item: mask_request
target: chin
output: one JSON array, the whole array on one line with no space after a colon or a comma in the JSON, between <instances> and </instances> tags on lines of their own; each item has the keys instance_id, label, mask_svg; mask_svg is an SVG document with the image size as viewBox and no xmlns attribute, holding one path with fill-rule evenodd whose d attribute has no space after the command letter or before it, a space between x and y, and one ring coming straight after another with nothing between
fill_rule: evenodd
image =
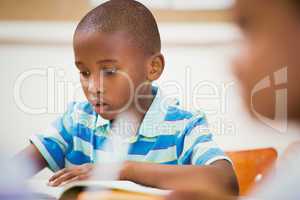
<instances>
[{"instance_id":1,"label":"chin","mask_svg":"<svg viewBox=\"0 0 300 200\"><path fill-rule=\"evenodd\" d=\"M98 113L102 118L107 120L111 120L115 119L115 116L117 115L110 113L105 113L107 112L103 113L105 112L101 112L99 113Z\"/></svg>"}]
</instances>

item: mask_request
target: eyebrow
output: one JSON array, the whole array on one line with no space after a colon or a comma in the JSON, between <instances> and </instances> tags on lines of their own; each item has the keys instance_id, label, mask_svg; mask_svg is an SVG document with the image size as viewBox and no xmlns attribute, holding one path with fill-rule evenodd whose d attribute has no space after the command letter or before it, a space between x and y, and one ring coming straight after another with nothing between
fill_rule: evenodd
<instances>
[{"instance_id":1,"label":"eyebrow","mask_svg":"<svg viewBox=\"0 0 300 200\"><path fill-rule=\"evenodd\" d=\"M113 59L103 59L105 60L100 60L96 62L97 64L110 63L117 63L117 60ZM75 65L82 65L83 63L79 61L75 61Z\"/></svg>"},{"instance_id":2,"label":"eyebrow","mask_svg":"<svg viewBox=\"0 0 300 200\"><path fill-rule=\"evenodd\" d=\"M103 59L105 60L100 60L96 62L97 64L110 63L115 63L118 61L114 59Z\"/></svg>"}]
</instances>

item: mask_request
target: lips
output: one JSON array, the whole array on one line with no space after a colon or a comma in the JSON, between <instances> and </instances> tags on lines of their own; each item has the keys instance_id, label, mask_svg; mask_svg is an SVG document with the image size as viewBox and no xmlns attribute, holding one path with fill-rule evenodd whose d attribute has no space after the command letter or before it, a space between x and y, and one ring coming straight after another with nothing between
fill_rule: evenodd
<instances>
[{"instance_id":1,"label":"lips","mask_svg":"<svg viewBox=\"0 0 300 200\"><path fill-rule=\"evenodd\" d=\"M109 109L109 105L107 104L97 104L93 106L95 107L94 108L97 114L98 112L99 114L102 113L106 113Z\"/></svg>"},{"instance_id":2,"label":"lips","mask_svg":"<svg viewBox=\"0 0 300 200\"><path fill-rule=\"evenodd\" d=\"M102 101L90 101L93 106L96 107L103 106L107 106L108 104Z\"/></svg>"},{"instance_id":3,"label":"lips","mask_svg":"<svg viewBox=\"0 0 300 200\"><path fill-rule=\"evenodd\" d=\"M102 113L106 111L107 109L108 111L109 106L110 105L105 102L100 100L101 99L92 98L91 97L90 102L93 106L94 108L97 113Z\"/></svg>"},{"instance_id":4,"label":"lips","mask_svg":"<svg viewBox=\"0 0 300 200\"><path fill-rule=\"evenodd\" d=\"M91 103L95 106L101 106L108 105L106 103L102 102L93 102L95 103Z\"/></svg>"},{"instance_id":5,"label":"lips","mask_svg":"<svg viewBox=\"0 0 300 200\"><path fill-rule=\"evenodd\" d=\"M91 95L90 94L89 98L88 98L90 103L95 106L97 105L100 106L98 105L102 105L106 104L104 100L101 98Z\"/></svg>"}]
</instances>

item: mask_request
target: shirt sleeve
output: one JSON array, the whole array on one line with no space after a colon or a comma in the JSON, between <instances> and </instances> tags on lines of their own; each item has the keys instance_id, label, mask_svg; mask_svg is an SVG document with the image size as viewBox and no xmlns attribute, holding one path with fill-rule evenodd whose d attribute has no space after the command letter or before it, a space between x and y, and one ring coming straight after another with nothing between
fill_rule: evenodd
<instances>
[{"instance_id":1,"label":"shirt sleeve","mask_svg":"<svg viewBox=\"0 0 300 200\"><path fill-rule=\"evenodd\" d=\"M204 113L201 112L192 118L185 128L181 135L179 136L177 146L177 152L179 164L207 165L209 165L218 160L228 160L231 164L231 161L213 140L213 135L210 131L208 127L207 121Z\"/></svg>"},{"instance_id":2,"label":"shirt sleeve","mask_svg":"<svg viewBox=\"0 0 300 200\"><path fill-rule=\"evenodd\" d=\"M75 103L70 103L68 107L67 111L60 117L55 121L52 124L49 128L42 132L34 135L30 137L30 142L36 147L47 162L50 169L55 172L65 167L65 157L66 153L71 149L73 145L72 143L73 141L71 133L72 126L73 122L72 118L72 114L74 111Z\"/></svg>"}]
</instances>

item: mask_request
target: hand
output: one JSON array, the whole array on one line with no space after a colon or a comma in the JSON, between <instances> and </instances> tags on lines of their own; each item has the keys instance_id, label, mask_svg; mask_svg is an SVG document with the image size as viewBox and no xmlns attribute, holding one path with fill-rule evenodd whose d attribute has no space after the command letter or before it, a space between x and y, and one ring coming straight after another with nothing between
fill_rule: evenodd
<instances>
[{"instance_id":1,"label":"hand","mask_svg":"<svg viewBox=\"0 0 300 200\"><path fill-rule=\"evenodd\" d=\"M60 185L69 183L74 181L81 180L85 180L89 178L90 178L91 175L94 168L94 165L92 164L83 164L83 165L67 168L65 168L55 173L49 180L49 185L55 187Z\"/></svg>"}]
</instances>

